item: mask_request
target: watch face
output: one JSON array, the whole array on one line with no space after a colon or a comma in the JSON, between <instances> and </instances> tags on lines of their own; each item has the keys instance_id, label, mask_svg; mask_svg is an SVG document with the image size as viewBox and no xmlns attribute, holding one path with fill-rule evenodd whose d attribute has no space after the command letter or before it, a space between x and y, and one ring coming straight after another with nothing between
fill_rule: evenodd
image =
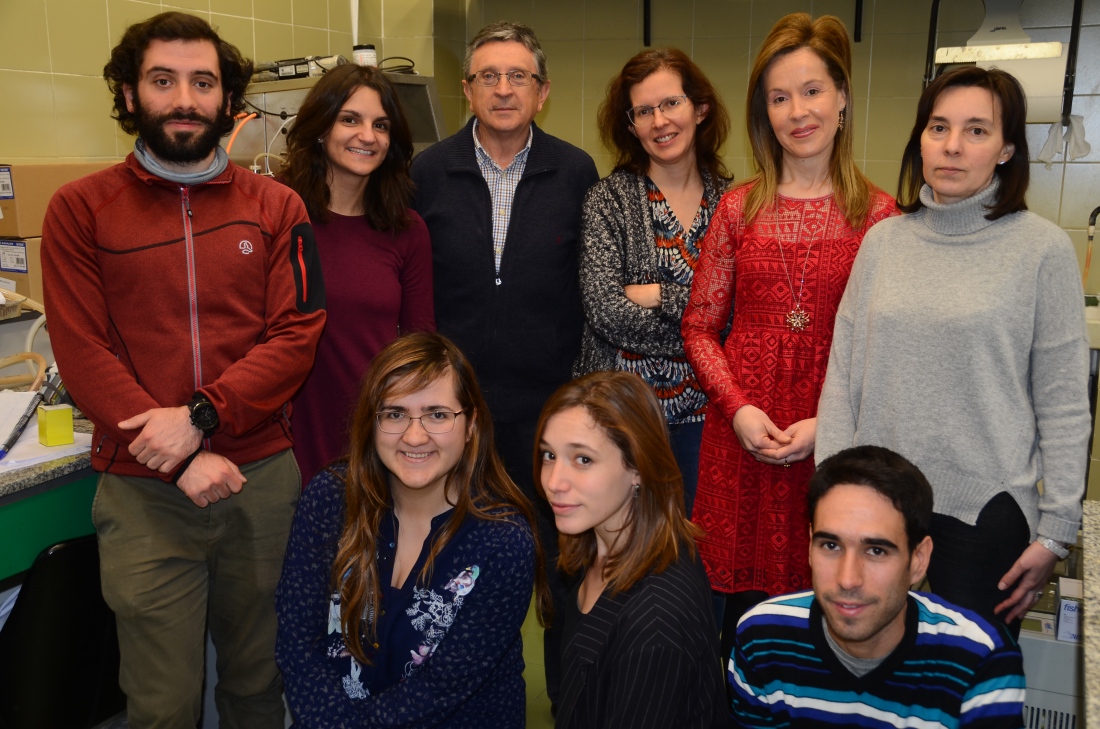
<instances>
[{"instance_id":1,"label":"watch face","mask_svg":"<svg viewBox=\"0 0 1100 729\"><path fill-rule=\"evenodd\" d=\"M191 410L192 422L196 427L205 431L216 427L218 423L218 417L217 412L213 405L208 402L202 401L194 404Z\"/></svg>"}]
</instances>

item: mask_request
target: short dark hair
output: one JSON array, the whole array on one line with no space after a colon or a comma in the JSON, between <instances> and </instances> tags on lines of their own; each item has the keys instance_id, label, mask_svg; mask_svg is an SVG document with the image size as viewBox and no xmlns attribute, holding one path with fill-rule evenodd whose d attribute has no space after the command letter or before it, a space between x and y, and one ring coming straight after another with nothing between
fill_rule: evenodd
<instances>
[{"instance_id":1,"label":"short dark hair","mask_svg":"<svg viewBox=\"0 0 1100 729\"><path fill-rule=\"evenodd\" d=\"M929 534L933 510L933 494L931 486L922 472L906 458L885 447L870 445L863 445L840 451L818 465L810 481L808 489L808 515L812 526L817 504L835 485L857 485L872 488L889 500L904 518L909 552Z\"/></svg>"},{"instance_id":2,"label":"short dark hair","mask_svg":"<svg viewBox=\"0 0 1100 729\"><path fill-rule=\"evenodd\" d=\"M995 167L994 172L1000 183L995 200L985 217L992 221L1009 214L1027 209L1025 198L1029 183L1029 151L1026 136L1026 96L1018 80L1010 74L999 69L988 69L976 66L965 66L945 73L935 79L923 92L918 102L916 120L903 154L897 194L898 207L904 212L913 213L925 206L920 199L920 190L925 183L921 153L921 138L933 111L936 100L946 89L956 87L975 87L988 90L999 103L1001 132L1005 143L1014 145L1014 152L1006 162Z\"/></svg>"},{"instance_id":3,"label":"short dark hair","mask_svg":"<svg viewBox=\"0 0 1100 729\"><path fill-rule=\"evenodd\" d=\"M729 116L718 93L701 69L680 49L667 47L641 51L630 59L608 85L606 98L599 108L597 122L600 136L604 144L615 156L615 169L625 169L639 175L645 174L649 165L649 158L638 138L630 131L627 113L631 106L630 92L633 87L661 69L668 69L680 78L684 92L696 108L707 105L706 117L699 123L695 137L695 150L697 165L709 173L716 186L721 187L720 179L730 177L719 152L730 131Z\"/></svg>"},{"instance_id":4,"label":"short dark hair","mask_svg":"<svg viewBox=\"0 0 1100 729\"><path fill-rule=\"evenodd\" d=\"M280 175L281 180L297 192L305 202L311 221L328 222L330 194L328 185L329 161L323 145L317 141L330 132L347 100L360 88L371 88L379 94L383 111L390 121L390 146L382 163L370 176L364 192L363 205L368 222L377 231L404 231L410 227L408 208L412 201L413 185L409 172L414 149L410 129L393 84L383 72L374 67L346 64L330 70L317 82L299 108L294 124L287 136L286 166Z\"/></svg>"},{"instance_id":5,"label":"short dark hair","mask_svg":"<svg viewBox=\"0 0 1100 729\"><path fill-rule=\"evenodd\" d=\"M114 99L114 110L112 115L127 134L137 134L136 114L128 110L124 86L136 90L146 49L153 40L169 41L208 41L215 47L219 60L222 89L228 102L229 115L218 119L219 132L223 135L232 130L234 123L233 117L244 108L244 93L253 73L252 62L242 56L236 47L220 38L214 29L203 19L186 13L172 11L162 13L128 27L121 40L113 49L103 73Z\"/></svg>"}]
</instances>

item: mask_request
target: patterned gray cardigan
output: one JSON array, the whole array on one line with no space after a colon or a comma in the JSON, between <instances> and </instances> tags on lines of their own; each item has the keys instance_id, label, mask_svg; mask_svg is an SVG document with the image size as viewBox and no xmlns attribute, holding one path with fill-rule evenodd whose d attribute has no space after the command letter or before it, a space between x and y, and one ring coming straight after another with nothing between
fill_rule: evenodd
<instances>
[{"instance_id":1,"label":"patterned gray cardigan","mask_svg":"<svg viewBox=\"0 0 1100 729\"><path fill-rule=\"evenodd\" d=\"M692 287L662 280L657 270L656 250L645 177L623 170L617 170L589 189L583 206L580 281L585 321L580 353L573 367L574 378L595 371L614 369L618 349L649 356L676 357L684 355L680 324ZM650 309L639 306L625 296L624 285L658 283L662 284L660 308ZM704 196L712 214L729 182L721 178L717 186L704 169Z\"/></svg>"}]
</instances>

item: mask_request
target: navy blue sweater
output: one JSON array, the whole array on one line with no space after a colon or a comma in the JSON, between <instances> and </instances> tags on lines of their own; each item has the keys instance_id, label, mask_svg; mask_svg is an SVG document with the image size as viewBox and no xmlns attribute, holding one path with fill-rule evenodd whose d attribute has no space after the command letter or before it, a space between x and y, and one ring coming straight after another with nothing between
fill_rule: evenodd
<instances>
[{"instance_id":1,"label":"navy blue sweater","mask_svg":"<svg viewBox=\"0 0 1100 729\"><path fill-rule=\"evenodd\" d=\"M532 144L522 177L516 190L499 275L494 264L490 191L477 164L471 120L461 131L424 151L413 161L412 174L417 190L413 206L428 225L432 241L436 324L439 332L454 340L471 361L496 421L512 422L536 419L547 396L571 378L571 365L579 350L584 321L579 292L578 269L582 206L587 189L599 179L596 167L587 153L534 127Z\"/></svg>"},{"instance_id":2,"label":"navy blue sweater","mask_svg":"<svg viewBox=\"0 0 1100 729\"><path fill-rule=\"evenodd\" d=\"M524 727L526 706L521 630L533 587L534 547L529 527L510 521L489 521L468 517L456 535L437 556L429 583L416 581L435 534L453 512L437 516L419 559L401 589L390 587L398 523L384 517L382 538L377 547L383 591L376 644L363 646L372 664L360 665L348 652L341 633L339 599L331 588L330 577L345 516L344 483L327 469L314 478L302 495L295 518L276 598L279 627L276 654L291 709L299 727Z\"/></svg>"}]
</instances>

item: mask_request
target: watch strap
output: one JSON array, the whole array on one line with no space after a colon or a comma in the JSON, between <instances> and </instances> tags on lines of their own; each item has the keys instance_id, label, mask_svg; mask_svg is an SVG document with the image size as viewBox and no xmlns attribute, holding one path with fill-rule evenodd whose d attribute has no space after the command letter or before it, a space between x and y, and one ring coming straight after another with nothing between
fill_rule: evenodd
<instances>
[{"instance_id":1,"label":"watch strap","mask_svg":"<svg viewBox=\"0 0 1100 729\"><path fill-rule=\"evenodd\" d=\"M1038 540L1041 545L1056 555L1060 561L1069 557L1070 551L1065 547L1051 538L1047 537Z\"/></svg>"}]
</instances>

